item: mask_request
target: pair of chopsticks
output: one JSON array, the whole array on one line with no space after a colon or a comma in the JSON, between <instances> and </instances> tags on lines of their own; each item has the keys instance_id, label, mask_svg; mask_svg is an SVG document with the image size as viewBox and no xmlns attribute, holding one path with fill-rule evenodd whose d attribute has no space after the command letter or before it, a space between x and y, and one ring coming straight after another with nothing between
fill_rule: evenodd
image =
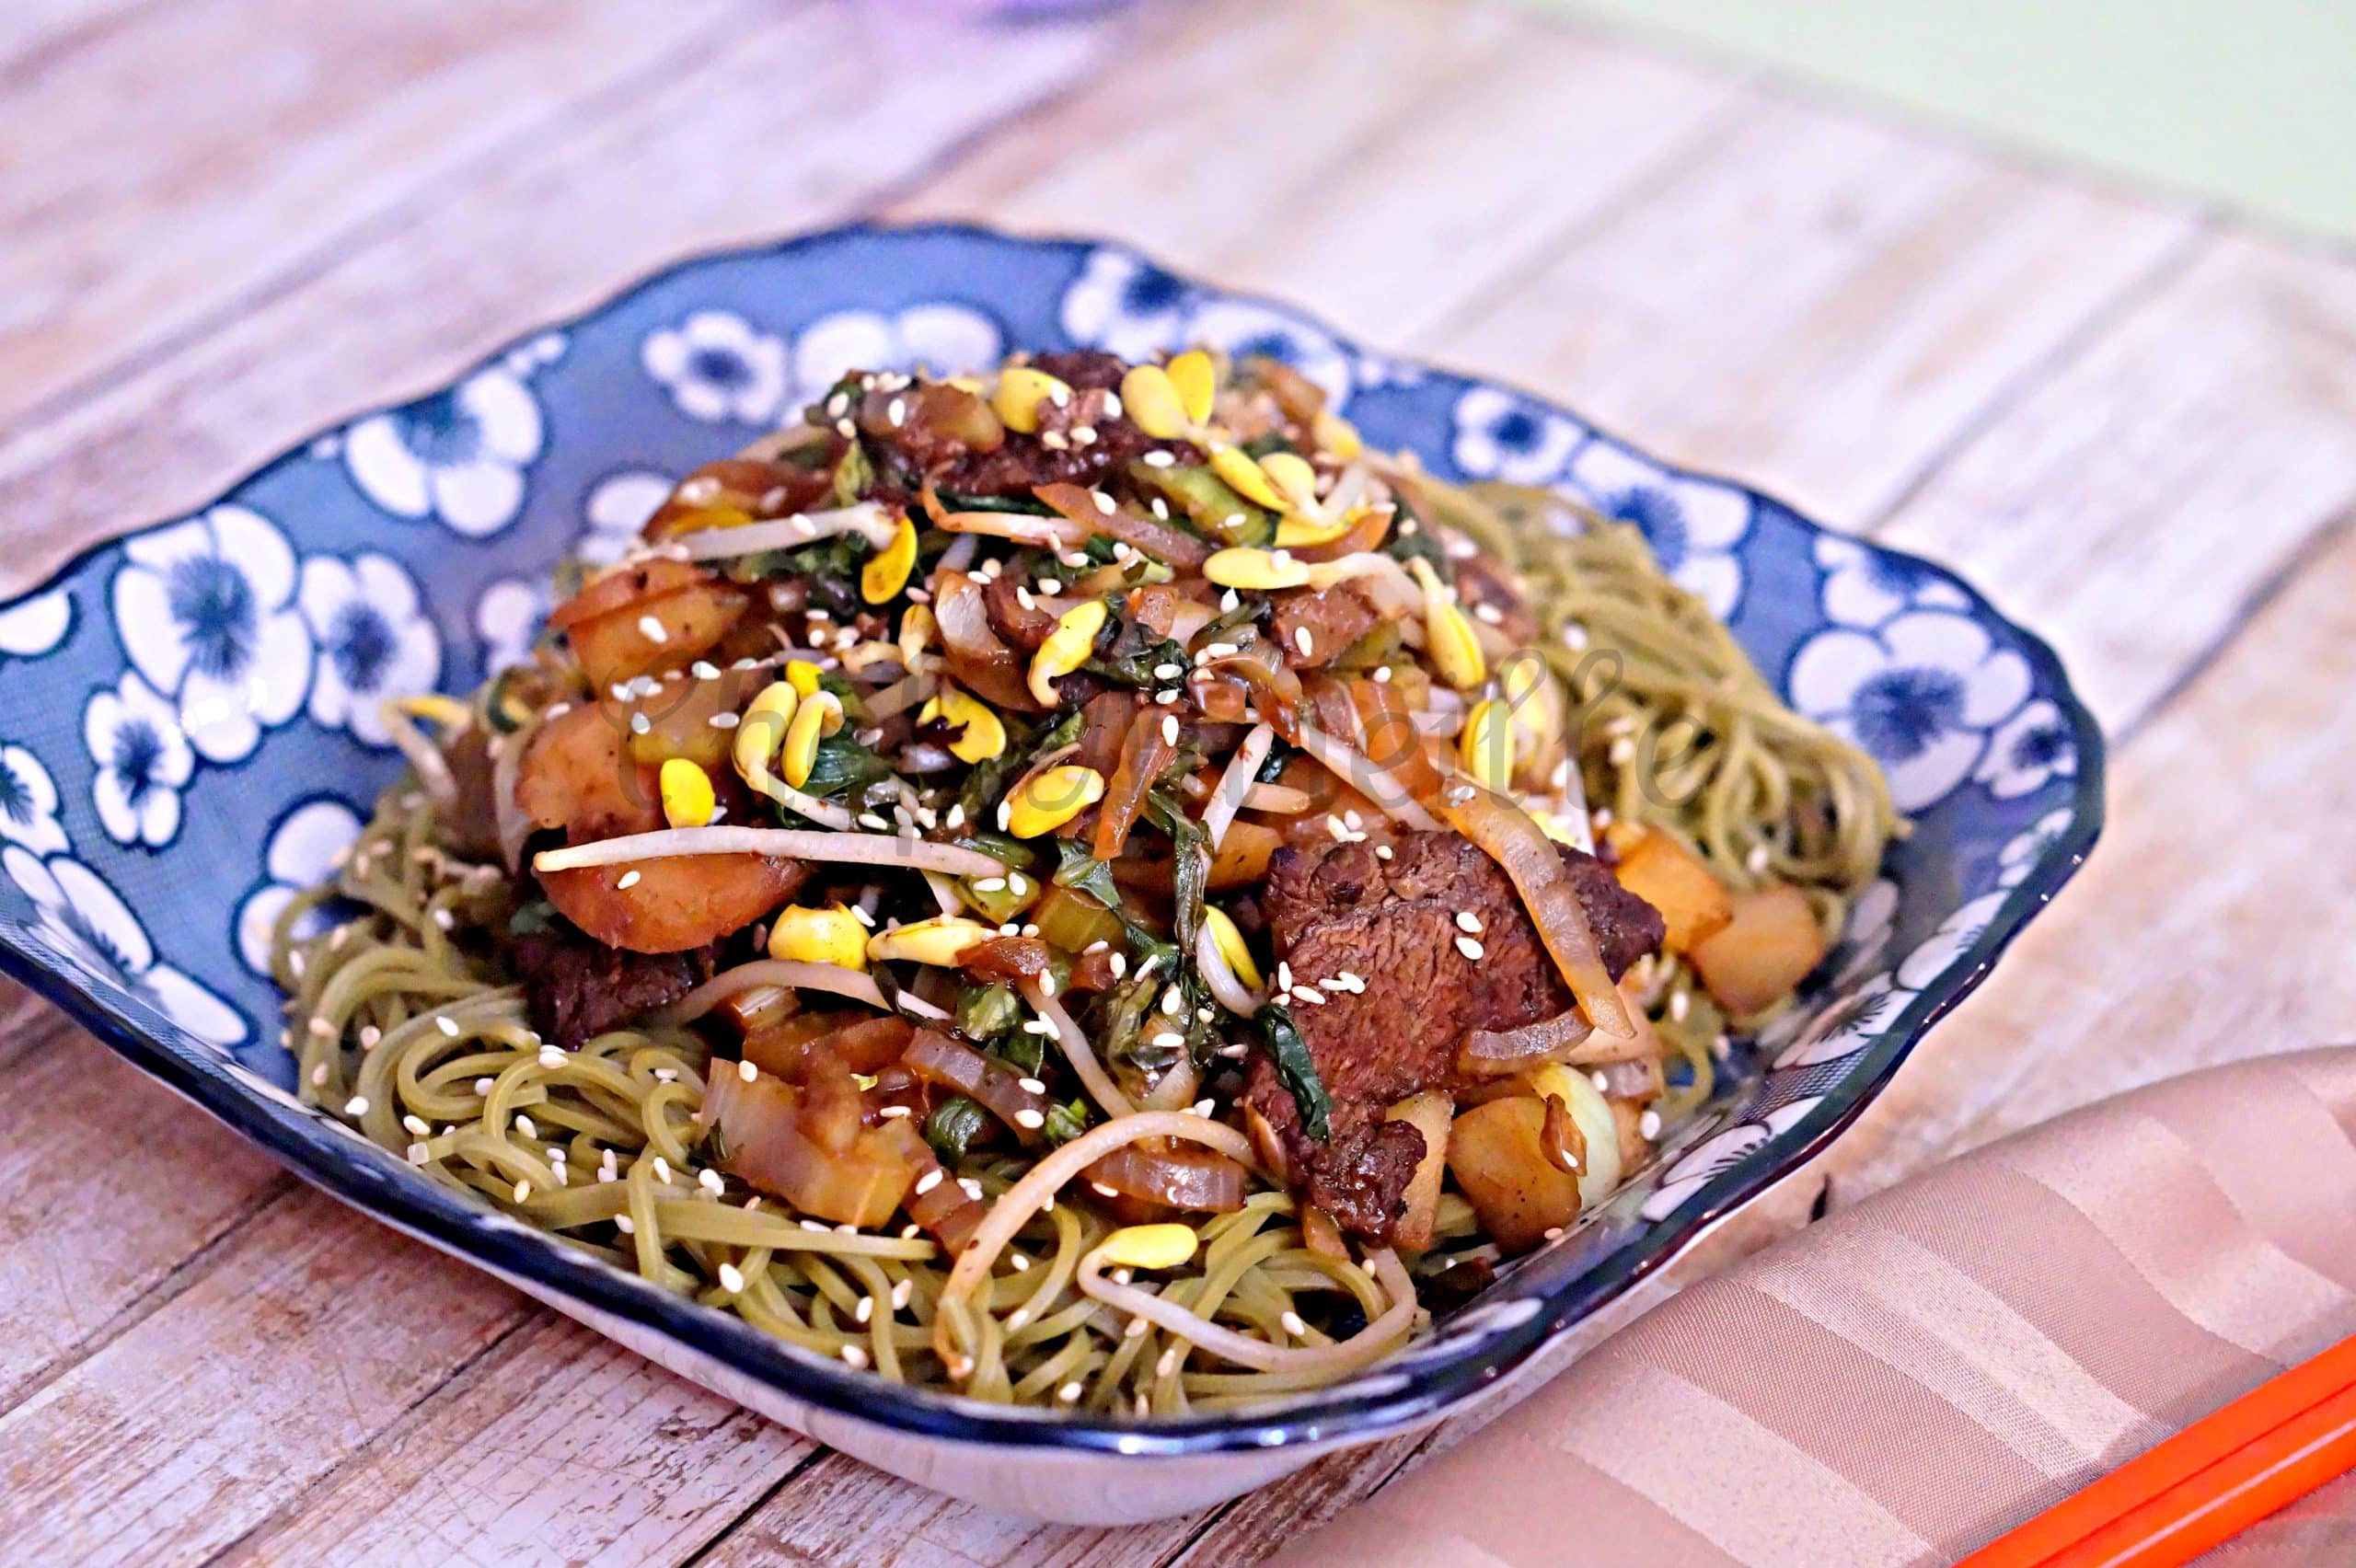
<instances>
[{"instance_id":1,"label":"pair of chopsticks","mask_svg":"<svg viewBox=\"0 0 2356 1568\"><path fill-rule=\"evenodd\" d=\"M2167 1568L2192 1559L2356 1467L2356 1338L2351 1338L2271 1379L1964 1560L1961 1568Z\"/></svg>"}]
</instances>

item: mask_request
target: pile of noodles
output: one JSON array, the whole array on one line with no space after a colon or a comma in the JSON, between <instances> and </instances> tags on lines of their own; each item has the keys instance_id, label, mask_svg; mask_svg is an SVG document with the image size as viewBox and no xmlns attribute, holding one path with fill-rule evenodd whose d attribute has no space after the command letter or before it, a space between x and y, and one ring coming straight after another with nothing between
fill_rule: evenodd
<instances>
[{"instance_id":1,"label":"pile of noodles","mask_svg":"<svg viewBox=\"0 0 2356 1568\"><path fill-rule=\"evenodd\" d=\"M470 955L514 905L503 869L454 859L438 841L431 792L414 776L387 792L333 882L294 899L278 918L271 950L305 1098L340 1113L422 1172L658 1284L730 1311L791 1343L895 1379L992 1400L1137 1415L1212 1411L1344 1377L1403 1343L1419 1320L1407 1274L1387 1251L1363 1264L1308 1244L1294 1198L1261 1177L1240 1211L1193 1220L1201 1245L1183 1267L1135 1277L1091 1254L1115 1226L1048 1164L1066 1155L972 1154L949 1173L991 1201L1016 1193L958 1269L917 1228L862 1233L797 1216L719 1178L698 1115L710 1071L733 1071L692 1028L641 1021L569 1053L543 1043L529 1027L520 990ZM1872 763L1786 709L1703 605L1663 577L1635 531L1574 512L1559 497L1495 486L1459 490L1425 482L1434 522L1458 528L1525 579L1547 657L1572 687L1581 778L1592 810L1673 835L1735 889L1773 879L1805 887L1831 933L1898 824ZM1634 983L1669 1053L1658 1113L1669 1123L1710 1097L1728 1025L1689 970L1669 956L1640 964ZM1100 1124L1080 1141L1096 1148L1139 1134L1127 1124L1190 1121L1253 1162L1241 1135L1210 1121L1149 1113ZM1468 1204L1444 1196L1431 1257L1483 1246Z\"/></svg>"}]
</instances>

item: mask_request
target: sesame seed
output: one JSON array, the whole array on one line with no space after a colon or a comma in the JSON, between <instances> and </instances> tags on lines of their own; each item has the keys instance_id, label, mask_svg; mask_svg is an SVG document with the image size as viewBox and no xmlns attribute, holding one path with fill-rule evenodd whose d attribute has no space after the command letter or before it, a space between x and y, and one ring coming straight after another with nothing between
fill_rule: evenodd
<instances>
[{"instance_id":1,"label":"sesame seed","mask_svg":"<svg viewBox=\"0 0 2356 1568\"><path fill-rule=\"evenodd\" d=\"M1184 673L1184 666L1174 663L1165 663L1155 666L1151 673L1157 680L1172 680L1180 678Z\"/></svg>"},{"instance_id":2,"label":"sesame seed","mask_svg":"<svg viewBox=\"0 0 2356 1568\"><path fill-rule=\"evenodd\" d=\"M1155 467L1168 467L1173 466L1176 460L1174 454L1168 451L1157 449L1147 453L1142 459L1148 466Z\"/></svg>"},{"instance_id":3,"label":"sesame seed","mask_svg":"<svg viewBox=\"0 0 2356 1568\"><path fill-rule=\"evenodd\" d=\"M1662 1128L1661 1119L1657 1112L1648 1109L1639 1117L1638 1127L1639 1135L1648 1141L1657 1139Z\"/></svg>"},{"instance_id":4,"label":"sesame seed","mask_svg":"<svg viewBox=\"0 0 2356 1568\"><path fill-rule=\"evenodd\" d=\"M1455 944L1459 951L1467 959L1478 963L1484 955L1484 949L1478 940L1469 936L1458 936Z\"/></svg>"},{"instance_id":5,"label":"sesame seed","mask_svg":"<svg viewBox=\"0 0 2356 1568\"><path fill-rule=\"evenodd\" d=\"M617 1216L614 1223L618 1233L626 1236L634 1234L635 1230L634 1221L630 1216L625 1214Z\"/></svg>"},{"instance_id":6,"label":"sesame seed","mask_svg":"<svg viewBox=\"0 0 2356 1568\"><path fill-rule=\"evenodd\" d=\"M1126 955L1118 952L1110 955L1108 965L1111 973L1116 980L1125 976L1127 965Z\"/></svg>"},{"instance_id":7,"label":"sesame seed","mask_svg":"<svg viewBox=\"0 0 2356 1568\"><path fill-rule=\"evenodd\" d=\"M1084 1391L1083 1387L1078 1380L1065 1382L1058 1389L1057 1396L1060 1402L1068 1403L1075 1403L1080 1399ZM1166 454L1154 454L1149 455L1162 455L1166 457Z\"/></svg>"},{"instance_id":8,"label":"sesame seed","mask_svg":"<svg viewBox=\"0 0 2356 1568\"><path fill-rule=\"evenodd\" d=\"M564 1066L567 1059L566 1054L561 1048L552 1044L543 1044L540 1048L537 1056L538 1065L545 1070L557 1070Z\"/></svg>"},{"instance_id":9,"label":"sesame seed","mask_svg":"<svg viewBox=\"0 0 2356 1568\"><path fill-rule=\"evenodd\" d=\"M651 1164L652 1172L657 1181L667 1185L672 1182L672 1172L664 1156L657 1155L653 1158Z\"/></svg>"},{"instance_id":10,"label":"sesame seed","mask_svg":"<svg viewBox=\"0 0 2356 1568\"><path fill-rule=\"evenodd\" d=\"M491 1093L495 1082L491 1077L480 1077L474 1080L472 1087L475 1093L479 1098L487 1098Z\"/></svg>"},{"instance_id":11,"label":"sesame seed","mask_svg":"<svg viewBox=\"0 0 2356 1568\"><path fill-rule=\"evenodd\" d=\"M1308 1329L1305 1322L1296 1311L1288 1309L1281 1315L1280 1321L1287 1333L1296 1338L1304 1337Z\"/></svg>"},{"instance_id":12,"label":"sesame seed","mask_svg":"<svg viewBox=\"0 0 2356 1568\"><path fill-rule=\"evenodd\" d=\"M1690 992L1680 988L1670 995L1668 1010L1672 1021L1683 1022L1690 1013L1691 1004Z\"/></svg>"},{"instance_id":13,"label":"sesame seed","mask_svg":"<svg viewBox=\"0 0 2356 1568\"><path fill-rule=\"evenodd\" d=\"M909 1116L912 1113L912 1107L903 1104L884 1105L878 1114L884 1119L894 1119Z\"/></svg>"},{"instance_id":14,"label":"sesame seed","mask_svg":"<svg viewBox=\"0 0 2356 1568\"><path fill-rule=\"evenodd\" d=\"M864 1370L870 1366L869 1354L858 1344L847 1343L840 1349L840 1357L848 1365L856 1369Z\"/></svg>"},{"instance_id":15,"label":"sesame seed","mask_svg":"<svg viewBox=\"0 0 2356 1568\"><path fill-rule=\"evenodd\" d=\"M732 1294L740 1294L745 1287L745 1280L739 1267L732 1262L722 1262L717 1272L722 1287Z\"/></svg>"},{"instance_id":16,"label":"sesame seed","mask_svg":"<svg viewBox=\"0 0 2356 1568\"><path fill-rule=\"evenodd\" d=\"M699 659L690 667L691 674L700 680L717 679L721 674L718 667L708 661Z\"/></svg>"},{"instance_id":17,"label":"sesame seed","mask_svg":"<svg viewBox=\"0 0 2356 1568\"><path fill-rule=\"evenodd\" d=\"M1027 1256L1019 1252L1009 1253L1010 1262L1013 1272L1020 1273L1027 1272L1032 1265L1032 1260ZM1010 1327L1020 1326L1011 1321Z\"/></svg>"},{"instance_id":18,"label":"sesame seed","mask_svg":"<svg viewBox=\"0 0 2356 1568\"><path fill-rule=\"evenodd\" d=\"M1293 639L1297 648L1303 656L1311 656L1313 651L1313 638L1310 628L1305 624L1296 626Z\"/></svg>"},{"instance_id":19,"label":"sesame seed","mask_svg":"<svg viewBox=\"0 0 2356 1568\"><path fill-rule=\"evenodd\" d=\"M1007 887L1009 892L1017 896L1026 895L1028 890L1028 882L1019 872L1010 872L1007 878Z\"/></svg>"},{"instance_id":20,"label":"sesame seed","mask_svg":"<svg viewBox=\"0 0 2356 1568\"><path fill-rule=\"evenodd\" d=\"M968 1177L960 1177L957 1183L970 1197L979 1202L984 1196L984 1193L978 1180Z\"/></svg>"},{"instance_id":21,"label":"sesame seed","mask_svg":"<svg viewBox=\"0 0 2356 1568\"><path fill-rule=\"evenodd\" d=\"M737 1067L738 1076L742 1081L748 1083L756 1082L758 1076L758 1066L753 1060L747 1058L739 1061Z\"/></svg>"},{"instance_id":22,"label":"sesame seed","mask_svg":"<svg viewBox=\"0 0 2356 1568\"><path fill-rule=\"evenodd\" d=\"M1770 862L1770 852L1767 845L1762 843L1753 847L1746 857L1746 869L1754 875L1765 873Z\"/></svg>"},{"instance_id":23,"label":"sesame seed","mask_svg":"<svg viewBox=\"0 0 2356 1568\"><path fill-rule=\"evenodd\" d=\"M1174 1374L1179 1363L1179 1346L1173 1345L1165 1350L1156 1364L1156 1374L1158 1378L1167 1378Z\"/></svg>"},{"instance_id":24,"label":"sesame seed","mask_svg":"<svg viewBox=\"0 0 2356 1568\"><path fill-rule=\"evenodd\" d=\"M1147 1320L1140 1316L1131 1318L1124 1332L1124 1337L1128 1338L1142 1337L1149 1326Z\"/></svg>"},{"instance_id":25,"label":"sesame seed","mask_svg":"<svg viewBox=\"0 0 2356 1568\"><path fill-rule=\"evenodd\" d=\"M1294 988L1290 994L1294 1000L1310 1003L1313 1005L1322 1005L1326 999L1322 991L1313 986L1304 985Z\"/></svg>"},{"instance_id":26,"label":"sesame seed","mask_svg":"<svg viewBox=\"0 0 2356 1568\"><path fill-rule=\"evenodd\" d=\"M1559 1239L1565 1232L1563 1227L1553 1227L1547 1228L1543 1233L1543 1239L1549 1242Z\"/></svg>"},{"instance_id":27,"label":"sesame seed","mask_svg":"<svg viewBox=\"0 0 2356 1568\"><path fill-rule=\"evenodd\" d=\"M1183 992L1174 985L1166 988L1161 999L1161 1009L1164 1014L1175 1017L1183 1011L1184 1004Z\"/></svg>"},{"instance_id":28,"label":"sesame seed","mask_svg":"<svg viewBox=\"0 0 2356 1568\"><path fill-rule=\"evenodd\" d=\"M1174 746L1179 743L1181 731L1179 722L1175 715L1165 715L1161 722L1161 732L1165 743Z\"/></svg>"},{"instance_id":29,"label":"sesame seed","mask_svg":"<svg viewBox=\"0 0 2356 1568\"><path fill-rule=\"evenodd\" d=\"M896 1310L906 1308L912 1297L913 1291L913 1279L904 1277L893 1286L890 1298L893 1308Z\"/></svg>"},{"instance_id":30,"label":"sesame seed","mask_svg":"<svg viewBox=\"0 0 2356 1568\"><path fill-rule=\"evenodd\" d=\"M641 617L637 628L648 640L658 645L667 643L669 634L658 617L650 613Z\"/></svg>"},{"instance_id":31,"label":"sesame seed","mask_svg":"<svg viewBox=\"0 0 2356 1568\"><path fill-rule=\"evenodd\" d=\"M1590 1081L1599 1091L1607 1091L1610 1087L1610 1081L1606 1075L1600 1070L1591 1070L1589 1076Z\"/></svg>"},{"instance_id":32,"label":"sesame seed","mask_svg":"<svg viewBox=\"0 0 2356 1568\"><path fill-rule=\"evenodd\" d=\"M1388 861L1393 859L1394 851L1389 844L1376 846L1375 852L1379 859Z\"/></svg>"},{"instance_id":33,"label":"sesame seed","mask_svg":"<svg viewBox=\"0 0 2356 1568\"><path fill-rule=\"evenodd\" d=\"M537 1140L537 1125L528 1115L520 1113L514 1117L514 1125L525 1137Z\"/></svg>"},{"instance_id":34,"label":"sesame seed","mask_svg":"<svg viewBox=\"0 0 2356 1568\"><path fill-rule=\"evenodd\" d=\"M1108 1198L1119 1196L1118 1191L1101 1182L1091 1182L1091 1188L1101 1195Z\"/></svg>"},{"instance_id":35,"label":"sesame seed","mask_svg":"<svg viewBox=\"0 0 2356 1568\"><path fill-rule=\"evenodd\" d=\"M616 885L618 890L626 890L639 884L642 878L642 874L638 869L632 869L618 879Z\"/></svg>"},{"instance_id":36,"label":"sesame seed","mask_svg":"<svg viewBox=\"0 0 2356 1568\"><path fill-rule=\"evenodd\" d=\"M1091 491L1091 501L1101 514L1113 515L1116 509L1114 500L1109 494L1100 490Z\"/></svg>"},{"instance_id":37,"label":"sesame seed","mask_svg":"<svg viewBox=\"0 0 2356 1568\"><path fill-rule=\"evenodd\" d=\"M419 1138L428 1137L431 1132L430 1125L422 1118L413 1113L404 1115L402 1119L402 1126Z\"/></svg>"},{"instance_id":38,"label":"sesame seed","mask_svg":"<svg viewBox=\"0 0 2356 1568\"><path fill-rule=\"evenodd\" d=\"M326 1018L315 1016L307 1020L306 1032L313 1036L323 1039L334 1039L338 1033L336 1027Z\"/></svg>"},{"instance_id":39,"label":"sesame seed","mask_svg":"<svg viewBox=\"0 0 2356 1568\"><path fill-rule=\"evenodd\" d=\"M521 1180L515 1183L514 1191L514 1201L518 1204L525 1203L530 1197L532 1191L532 1183L527 1180Z\"/></svg>"},{"instance_id":40,"label":"sesame seed","mask_svg":"<svg viewBox=\"0 0 2356 1568\"><path fill-rule=\"evenodd\" d=\"M1045 1087L1043 1081L1035 1078L1026 1077L1018 1079L1018 1086L1025 1091L1034 1094L1045 1094Z\"/></svg>"},{"instance_id":41,"label":"sesame seed","mask_svg":"<svg viewBox=\"0 0 2356 1568\"><path fill-rule=\"evenodd\" d=\"M945 1174L941 1170L936 1168L928 1171L916 1182L914 1190L917 1195L924 1195L939 1185Z\"/></svg>"},{"instance_id":42,"label":"sesame seed","mask_svg":"<svg viewBox=\"0 0 2356 1568\"><path fill-rule=\"evenodd\" d=\"M344 1109L346 1114L354 1117L364 1116L369 1109L369 1101L365 1097L354 1096L346 1102Z\"/></svg>"},{"instance_id":43,"label":"sesame seed","mask_svg":"<svg viewBox=\"0 0 2356 1568\"><path fill-rule=\"evenodd\" d=\"M864 1326L872 1321L875 1309L875 1299L872 1295L861 1297L854 1310L855 1320Z\"/></svg>"},{"instance_id":44,"label":"sesame seed","mask_svg":"<svg viewBox=\"0 0 2356 1568\"><path fill-rule=\"evenodd\" d=\"M1017 1125L1026 1130L1036 1130L1044 1126L1045 1116L1039 1112L1033 1109L1026 1108L1017 1112L1014 1119Z\"/></svg>"},{"instance_id":45,"label":"sesame seed","mask_svg":"<svg viewBox=\"0 0 2356 1568\"><path fill-rule=\"evenodd\" d=\"M1495 605L1487 603L1480 603L1473 607L1472 614L1477 619L1493 626L1501 624L1504 617L1501 610Z\"/></svg>"},{"instance_id":46,"label":"sesame seed","mask_svg":"<svg viewBox=\"0 0 2356 1568\"><path fill-rule=\"evenodd\" d=\"M1073 427L1070 432L1070 440L1075 446L1085 447L1094 444L1098 438L1098 433L1093 426L1081 425Z\"/></svg>"},{"instance_id":47,"label":"sesame seed","mask_svg":"<svg viewBox=\"0 0 2356 1568\"><path fill-rule=\"evenodd\" d=\"M1480 935L1484 928L1483 924L1477 916L1470 911L1459 911L1454 917L1459 929L1468 934Z\"/></svg>"},{"instance_id":48,"label":"sesame seed","mask_svg":"<svg viewBox=\"0 0 2356 1568\"><path fill-rule=\"evenodd\" d=\"M358 1041L364 1052L372 1049L381 1041L382 1032L378 1026L371 1024L363 1026L358 1034Z\"/></svg>"},{"instance_id":49,"label":"sesame seed","mask_svg":"<svg viewBox=\"0 0 2356 1568\"><path fill-rule=\"evenodd\" d=\"M719 1172L710 1169L705 1169L699 1173L698 1181L700 1187L715 1195L721 1194L724 1190L725 1183Z\"/></svg>"}]
</instances>

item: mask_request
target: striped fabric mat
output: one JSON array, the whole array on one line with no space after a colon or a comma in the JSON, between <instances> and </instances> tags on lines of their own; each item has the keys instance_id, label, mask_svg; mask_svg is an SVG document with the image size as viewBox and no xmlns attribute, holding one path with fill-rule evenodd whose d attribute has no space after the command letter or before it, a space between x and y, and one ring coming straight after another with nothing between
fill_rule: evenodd
<instances>
[{"instance_id":1,"label":"striped fabric mat","mask_svg":"<svg viewBox=\"0 0 2356 1568\"><path fill-rule=\"evenodd\" d=\"M1333 1562L1366 1568L1437 1564L1908 1564L1949 1562L2284 1368L2356 1332L2356 1046L2258 1059L2171 1080L2082 1111L1951 1162L1826 1220L1645 1316L1496 1423L1424 1465L1278 1559L1288 1568ZM2356 1562L2356 1477L2321 1492L2212 1555L2232 1564Z\"/></svg>"}]
</instances>

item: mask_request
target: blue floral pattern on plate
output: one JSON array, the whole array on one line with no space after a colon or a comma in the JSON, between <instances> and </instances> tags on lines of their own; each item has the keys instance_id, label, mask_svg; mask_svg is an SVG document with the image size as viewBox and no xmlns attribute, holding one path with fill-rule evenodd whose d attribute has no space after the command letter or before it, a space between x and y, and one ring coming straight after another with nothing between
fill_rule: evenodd
<instances>
[{"instance_id":1,"label":"blue floral pattern on plate","mask_svg":"<svg viewBox=\"0 0 2356 1568\"><path fill-rule=\"evenodd\" d=\"M1199 284L1120 246L1008 237L967 227L860 228L684 264L559 330L539 330L432 397L359 419L288 453L206 510L94 548L47 587L0 610L0 965L64 1006L127 1055L346 1199L460 1254L708 1359L803 1409L920 1436L1165 1457L1361 1440L1430 1420L1670 1257L1697 1229L1821 1147L1865 1104L1925 1027L1966 993L2085 856L2100 824L2101 738L2049 651L1939 567L1820 530L1766 496L1665 466L1537 397L1366 352L1298 311ZM549 606L550 572L568 553L611 560L679 475L796 412L851 363L952 372L986 365L1007 349L1098 345L1134 356L1200 342L1284 356L1323 386L1375 444L1412 449L1438 474L1553 486L1642 529L1677 580L1707 601L1796 706L1873 751L1918 824L1862 899L1818 986L1646 1171L1563 1240L1509 1267L1496 1288L1400 1357L1354 1380L1253 1412L1149 1426L1005 1409L884 1388L471 1207L296 1101L265 954L269 926L297 891L324 876L398 767L378 711L385 698L467 687L526 653Z\"/></svg>"}]
</instances>

